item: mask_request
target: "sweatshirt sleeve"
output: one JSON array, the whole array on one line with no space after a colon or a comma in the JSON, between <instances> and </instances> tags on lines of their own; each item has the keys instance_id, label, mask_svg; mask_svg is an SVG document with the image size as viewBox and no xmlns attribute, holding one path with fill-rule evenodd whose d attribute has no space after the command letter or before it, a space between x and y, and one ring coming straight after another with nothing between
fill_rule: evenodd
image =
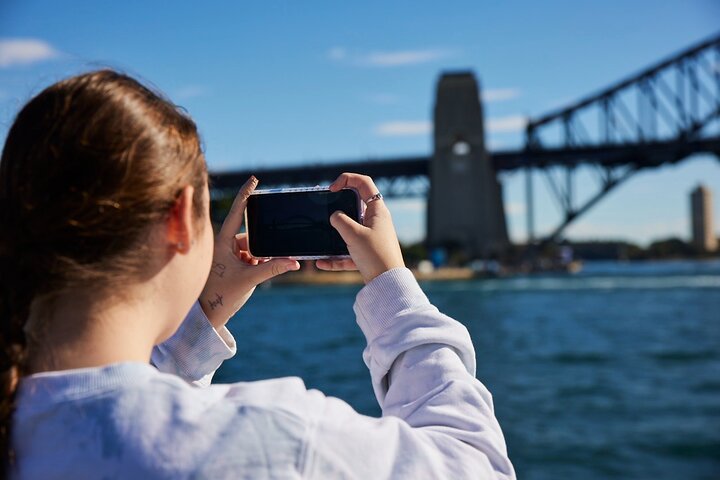
<instances>
[{"instance_id":1,"label":"sweatshirt sleeve","mask_svg":"<svg viewBox=\"0 0 720 480\"><path fill-rule=\"evenodd\" d=\"M359 292L354 307L358 322L368 342L362 357L370 370L373 388L383 413L381 420L360 416L341 400L328 398L311 440L313 453L308 463L311 478L348 475L359 478L515 478L515 472L507 454L504 437L494 414L491 394L475 377L475 354L467 329L456 321L442 314L429 302L409 270L403 268L390 270L377 277Z\"/></svg>"},{"instance_id":2,"label":"sweatshirt sleeve","mask_svg":"<svg viewBox=\"0 0 720 480\"><path fill-rule=\"evenodd\" d=\"M151 357L151 362L160 372L175 374L184 380L197 386L204 387L209 385L215 372L224 360L231 358L236 352L236 343L231 333L224 327L218 330L211 325L198 302L196 302L176 332L166 341L154 347Z\"/></svg>"}]
</instances>

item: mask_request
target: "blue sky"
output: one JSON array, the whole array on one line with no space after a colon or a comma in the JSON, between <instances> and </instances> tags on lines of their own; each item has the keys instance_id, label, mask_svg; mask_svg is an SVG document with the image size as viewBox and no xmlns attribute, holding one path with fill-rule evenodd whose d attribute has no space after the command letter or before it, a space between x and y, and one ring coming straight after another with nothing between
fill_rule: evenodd
<instances>
[{"instance_id":1,"label":"blue sky","mask_svg":"<svg viewBox=\"0 0 720 480\"><path fill-rule=\"evenodd\" d=\"M213 170L430 153L432 146L429 132L435 83L442 69L474 69L483 85L489 148L512 148L521 145L523 120L575 100L720 30L720 3L710 0L699 1L511 2L402 1L390 2L207 2L108 2L0 0L0 139L4 137L14 114L26 100L50 83L71 74L102 66L117 67L159 87L194 116L203 134L209 165ZM715 222L720 224L720 162L711 157L698 157L676 165L638 174L579 220L569 232L570 238L625 238L643 243L671 235L688 236L688 192L701 181L715 191ZM523 177L513 174L502 177L510 231L515 240L525 239ZM402 240L417 241L423 229L424 203L418 199L389 202ZM555 225L560 217L539 177L536 181L536 226L541 233Z\"/></svg>"}]
</instances>

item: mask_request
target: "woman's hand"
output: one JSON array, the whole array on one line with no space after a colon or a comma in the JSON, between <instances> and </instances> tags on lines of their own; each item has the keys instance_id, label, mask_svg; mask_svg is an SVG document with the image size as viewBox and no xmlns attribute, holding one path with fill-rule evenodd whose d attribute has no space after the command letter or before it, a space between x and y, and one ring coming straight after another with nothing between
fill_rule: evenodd
<instances>
[{"instance_id":1,"label":"woman's hand","mask_svg":"<svg viewBox=\"0 0 720 480\"><path fill-rule=\"evenodd\" d=\"M352 259L324 260L319 260L315 263L320 270L359 270L366 284L382 273L391 269L405 266L397 236L392 221L390 213L382 199L369 202L365 213L363 225L358 223L340 211L333 213L330 218L331 225L340 233L347 245ZM351 173L342 173L330 186L330 190L335 192L345 188L355 188L364 202L379 192L370 176Z\"/></svg>"},{"instance_id":2,"label":"woman's hand","mask_svg":"<svg viewBox=\"0 0 720 480\"><path fill-rule=\"evenodd\" d=\"M246 234L238 234L243 221L248 197L256 187L258 181L253 175L241 188L237 195L216 239L212 267L207 282L199 299L201 306L214 328L220 328L242 307L249 298L257 285L273 277L291 270L297 270L301 267L297 261L289 259L258 260L249 254Z\"/></svg>"}]
</instances>

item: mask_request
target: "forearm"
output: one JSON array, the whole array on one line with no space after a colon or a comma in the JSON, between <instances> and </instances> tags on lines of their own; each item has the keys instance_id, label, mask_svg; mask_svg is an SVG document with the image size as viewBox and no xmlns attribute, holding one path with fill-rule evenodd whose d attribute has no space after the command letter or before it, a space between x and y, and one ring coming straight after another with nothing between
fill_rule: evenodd
<instances>
[{"instance_id":1,"label":"forearm","mask_svg":"<svg viewBox=\"0 0 720 480\"><path fill-rule=\"evenodd\" d=\"M512 470L501 429L494 415L491 395L475 377L475 354L467 329L461 324L439 312L427 299L407 269L397 269L383 274L361 291L355 306L359 324L366 336L368 344L363 357L370 370L374 389L384 415L399 417L412 427L422 430L429 440L447 447L449 437L472 447L487 459L494 470L512 476Z\"/></svg>"}]
</instances>

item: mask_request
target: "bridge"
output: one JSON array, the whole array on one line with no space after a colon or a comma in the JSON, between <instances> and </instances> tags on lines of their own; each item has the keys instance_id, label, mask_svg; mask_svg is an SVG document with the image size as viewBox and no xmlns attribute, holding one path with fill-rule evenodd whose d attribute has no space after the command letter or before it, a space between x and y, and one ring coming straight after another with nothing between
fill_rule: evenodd
<instances>
[{"instance_id":1,"label":"bridge","mask_svg":"<svg viewBox=\"0 0 720 480\"><path fill-rule=\"evenodd\" d=\"M343 171L356 171L372 176L386 197L428 196L428 224L427 241L430 246L460 246L472 256L484 257L501 253L508 243L502 199L502 186L497 179L497 172L522 171L525 176L528 243L558 241L568 226L589 210L610 192L640 171L680 162L695 154L708 152L720 158L720 35L716 35L654 64L612 85L565 107L527 121L524 149L487 152L485 148L482 109L477 81L471 72L445 73L438 83L434 120L434 150L432 155L394 158L380 158L309 165L235 171L210 174L214 200L233 194L252 173L261 178L264 186L312 185L329 182ZM544 179L561 212L561 222L548 234L538 239L534 225L534 184L538 175ZM576 185L577 173L581 168L592 172L595 182L593 191L578 195ZM456 205L468 205L464 211L459 212Z\"/></svg>"}]
</instances>

